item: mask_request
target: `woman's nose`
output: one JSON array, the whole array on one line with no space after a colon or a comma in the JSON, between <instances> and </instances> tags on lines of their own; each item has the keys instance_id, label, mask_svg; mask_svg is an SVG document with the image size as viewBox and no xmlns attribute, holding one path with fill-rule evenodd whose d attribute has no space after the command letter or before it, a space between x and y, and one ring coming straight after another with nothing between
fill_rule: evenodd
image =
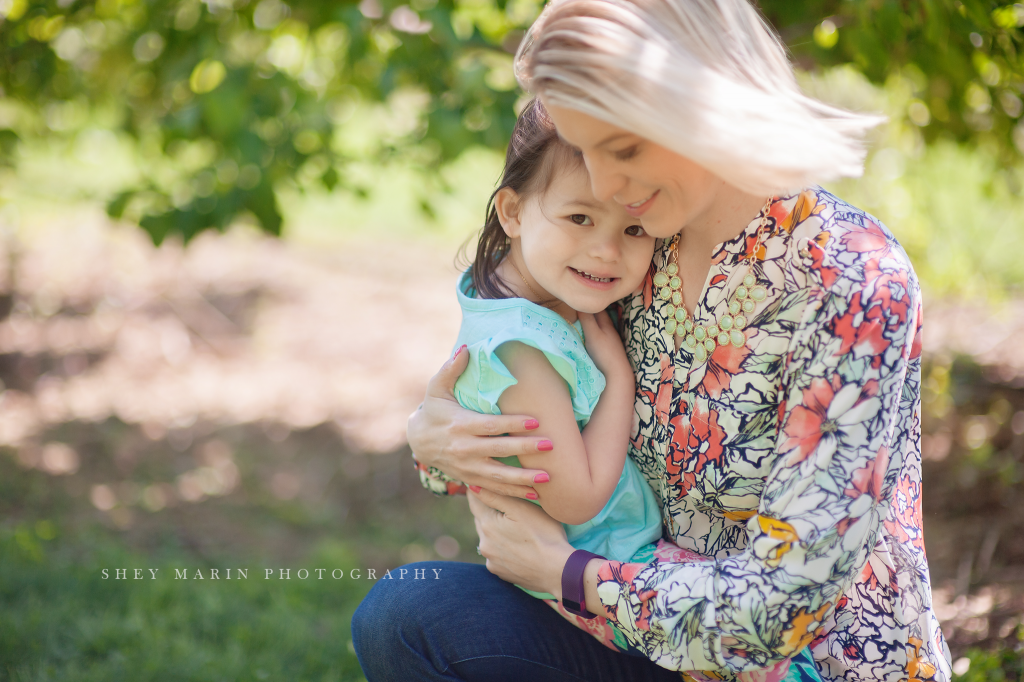
<instances>
[{"instance_id":1,"label":"woman's nose","mask_svg":"<svg viewBox=\"0 0 1024 682\"><path fill-rule=\"evenodd\" d=\"M594 158L585 157L586 166L590 177L592 192L597 201L606 202L612 200L617 193L624 187L626 180L624 176L616 172L609 164Z\"/></svg>"}]
</instances>

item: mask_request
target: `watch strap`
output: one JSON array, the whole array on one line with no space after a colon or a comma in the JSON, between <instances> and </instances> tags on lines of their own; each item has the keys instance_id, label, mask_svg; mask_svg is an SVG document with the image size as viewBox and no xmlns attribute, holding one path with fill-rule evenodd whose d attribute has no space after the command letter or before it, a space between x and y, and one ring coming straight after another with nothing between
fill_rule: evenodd
<instances>
[{"instance_id":1,"label":"watch strap","mask_svg":"<svg viewBox=\"0 0 1024 682\"><path fill-rule=\"evenodd\" d=\"M563 569L561 580L562 596L562 605L569 612L587 619L596 617L596 615L586 610L586 606L584 582L584 575L585 569L591 559L607 559L604 557L585 550L577 549L568 558Z\"/></svg>"}]
</instances>

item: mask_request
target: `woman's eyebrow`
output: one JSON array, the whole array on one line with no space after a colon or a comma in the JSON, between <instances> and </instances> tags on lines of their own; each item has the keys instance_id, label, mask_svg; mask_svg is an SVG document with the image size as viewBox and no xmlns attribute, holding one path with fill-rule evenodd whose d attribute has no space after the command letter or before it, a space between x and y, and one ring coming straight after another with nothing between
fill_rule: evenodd
<instances>
[{"instance_id":1,"label":"woman's eyebrow","mask_svg":"<svg viewBox=\"0 0 1024 682\"><path fill-rule=\"evenodd\" d=\"M595 146L599 147L606 146L612 142L622 138L634 136L632 135L634 134L626 131L619 132L613 133L604 139Z\"/></svg>"}]
</instances>

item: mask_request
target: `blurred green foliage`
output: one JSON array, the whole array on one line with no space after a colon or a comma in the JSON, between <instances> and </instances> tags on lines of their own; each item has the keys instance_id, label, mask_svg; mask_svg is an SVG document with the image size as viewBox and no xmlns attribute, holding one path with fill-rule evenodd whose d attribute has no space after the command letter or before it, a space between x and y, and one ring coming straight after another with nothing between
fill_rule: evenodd
<instances>
[{"instance_id":1,"label":"blurred green foliage","mask_svg":"<svg viewBox=\"0 0 1024 682\"><path fill-rule=\"evenodd\" d=\"M135 184L109 202L110 215L136 217L157 243L172 233L187 239L206 228L222 229L243 213L251 214L265 231L279 233L282 218L275 192L283 186L344 187L358 194L369 191L347 172L353 159L398 159L430 171L474 145L503 149L513 125L518 91L512 73L512 52L541 7L540 0L369 0L333 3L263 0L0 0L0 163L16 163L19 138L71 134L91 123L122 131L137 140L142 170ZM804 68L850 64L878 84L898 73L908 78L914 90L903 114L931 142L945 138L972 143L996 142L1001 164L1013 163L1024 146L1024 128L1018 124L1024 80L1020 56L1024 5L967 0L763 0L762 8ZM373 140L345 137L360 103L384 103L406 114ZM421 209L429 215L432 203L424 198Z\"/></svg>"}]
</instances>

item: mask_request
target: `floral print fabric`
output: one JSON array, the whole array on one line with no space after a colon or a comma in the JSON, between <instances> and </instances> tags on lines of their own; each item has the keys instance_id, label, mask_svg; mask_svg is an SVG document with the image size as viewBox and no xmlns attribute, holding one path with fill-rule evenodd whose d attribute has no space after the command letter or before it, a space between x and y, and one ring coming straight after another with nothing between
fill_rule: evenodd
<instances>
[{"instance_id":1,"label":"floral print fabric","mask_svg":"<svg viewBox=\"0 0 1024 682\"><path fill-rule=\"evenodd\" d=\"M769 295L749 317L745 347L720 346L702 364L664 332L666 303L654 295L652 277L666 263L667 242L660 245L643 286L621 304L626 349L637 374L637 395L630 453L660 498L665 518L665 536L650 563L607 562L600 572L598 590L606 618L569 619L609 645L638 651L665 668L682 671L682 679L777 680L780 668L809 648L823 680L949 681L949 652L932 609L921 522L920 405L921 301L919 284L907 256L890 232L875 219L817 187L772 201L769 224L773 232L756 254L755 274ZM759 219L754 219L739 237L717 246L697 311L691 311L697 324L709 324L721 316L745 274ZM425 486L442 495L465 491L438 470L418 465Z\"/></svg>"},{"instance_id":2,"label":"floral print fabric","mask_svg":"<svg viewBox=\"0 0 1024 682\"><path fill-rule=\"evenodd\" d=\"M920 407L921 301L919 284L904 250L880 222L817 187L774 201L769 212L774 233L756 255L755 274L769 294L750 317L745 347L719 346L703 364L664 333L664 302L653 295L651 279L668 254L663 244L641 289L623 303L627 351L639 377L631 454L662 498L669 540L714 562L606 563L600 574L598 590L609 620L638 649L665 668L713 672L720 679L735 679L739 672L763 669L809 646L825 680L949 680L949 654L932 609L921 522ZM744 260L756 243L757 219L740 236L718 247L694 320L706 325L721 315L747 270Z\"/></svg>"}]
</instances>

